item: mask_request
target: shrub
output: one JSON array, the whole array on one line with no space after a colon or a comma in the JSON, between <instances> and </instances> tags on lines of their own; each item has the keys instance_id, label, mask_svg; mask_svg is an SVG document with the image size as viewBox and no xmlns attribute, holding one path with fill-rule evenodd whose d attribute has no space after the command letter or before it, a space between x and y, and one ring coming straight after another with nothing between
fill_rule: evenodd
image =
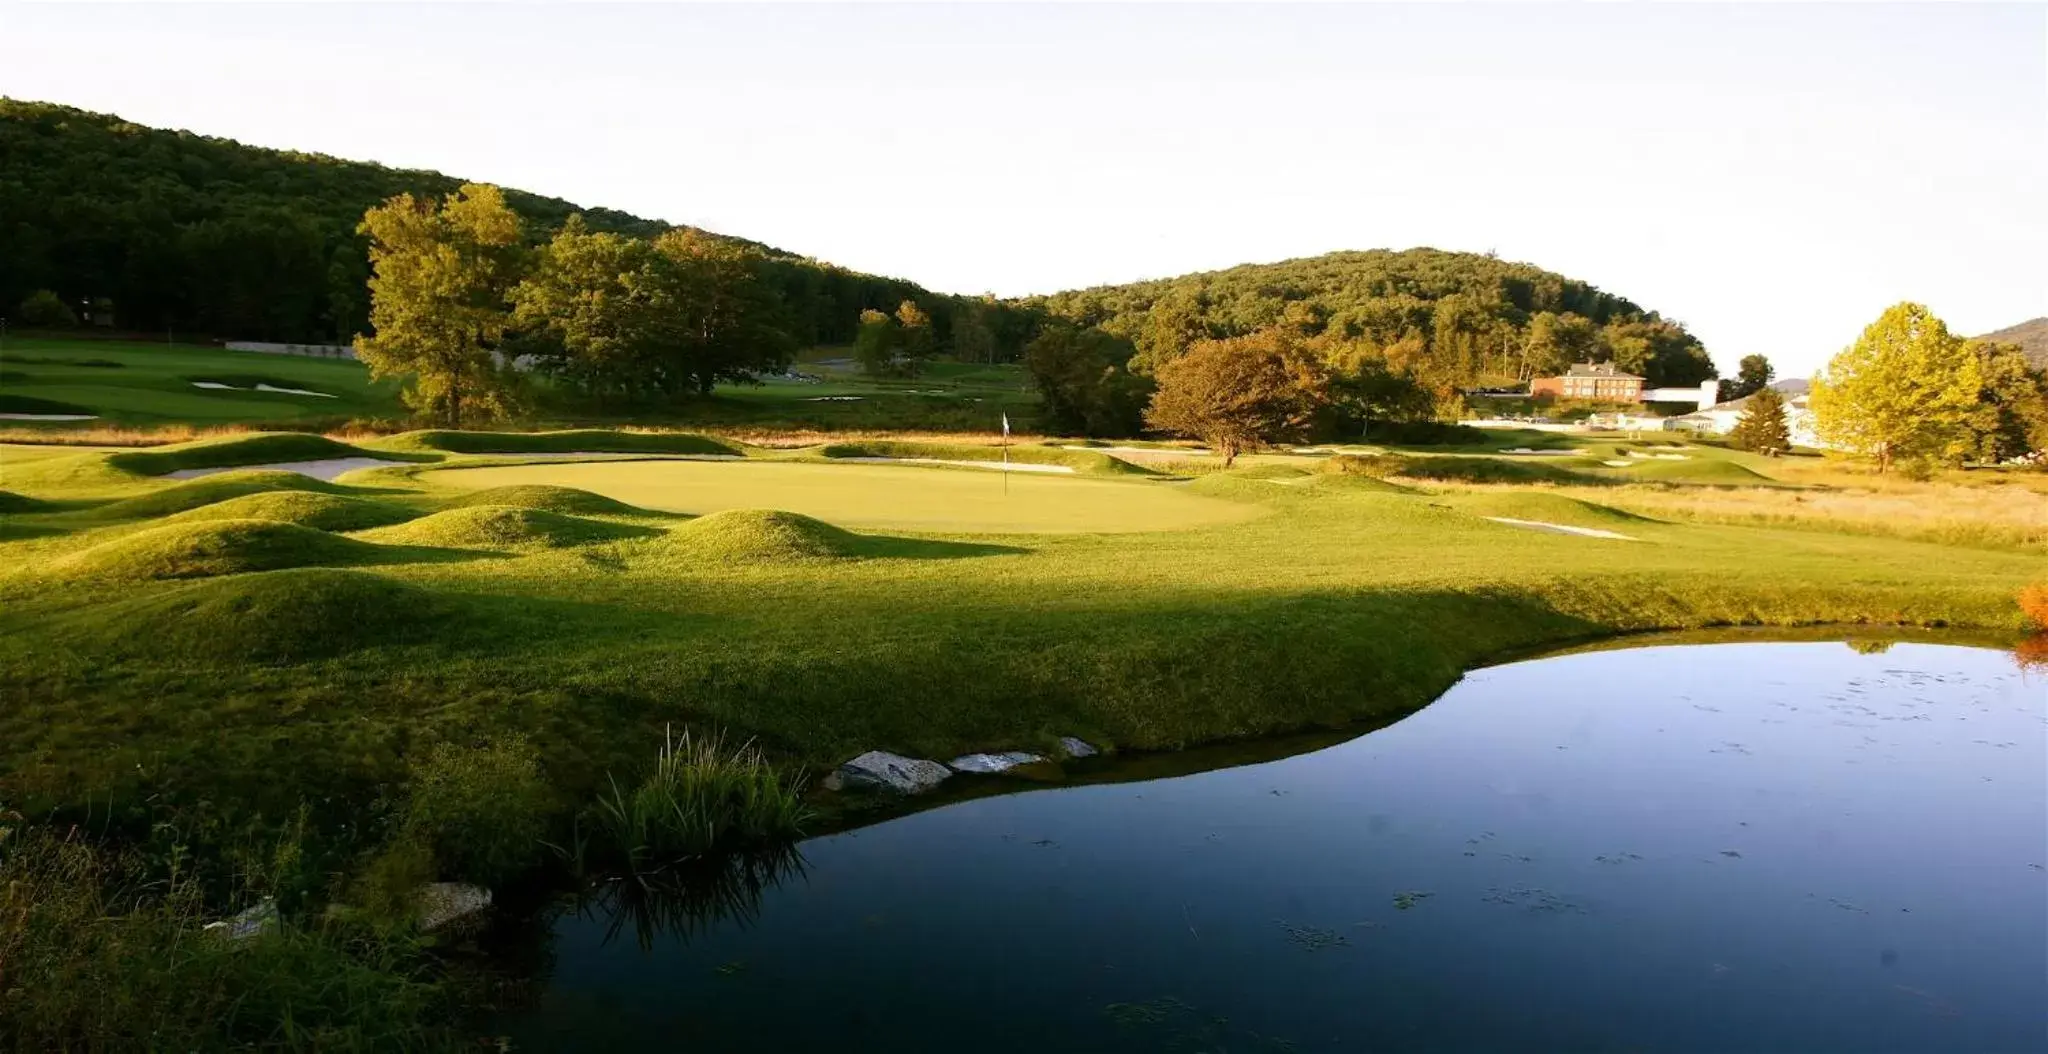
<instances>
[{"instance_id":1,"label":"shrub","mask_svg":"<svg viewBox=\"0 0 2048 1054\"><path fill-rule=\"evenodd\" d=\"M2028 585L2020 590L2017 599L2022 612L2029 618L2037 629L2048 630L2048 581Z\"/></svg>"},{"instance_id":2,"label":"shrub","mask_svg":"<svg viewBox=\"0 0 2048 1054\"><path fill-rule=\"evenodd\" d=\"M728 751L720 737L694 738L687 733L666 736L653 770L630 792L614 780L595 808L600 848L636 871L721 849L758 845L799 835L808 813L800 800L800 781L784 779L750 740Z\"/></svg>"},{"instance_id":3,"label":"shrub","mask_svg":"<svg viewBox=\"0 0 2048 1054\"><path fill-rule=\"evenodd\" d=\"M37 289L24 298L18 306L18 317L23 325L41 328L68 328L78 325L77 314L54 292L48 289Z\"/></svg>"},{"instance_id":4,"label":"shrub","mask_svg":"<svg viewBox=\"0 0 2048 1054\"><path fill-rule=\"evenodd\" d=\"M1409 459L1393 455L1363 455L1343 454L1329 457L1320 466L1321 472L1338 475L1363 476L1379 479L1401 474Z\"/></svg>"},{"instance_id":5,"label":"shrub","mask_svg":"<svg viewBox=\"0 0 2048 1054\"><path fill-rule=\"evenodd\" d=\"M439 743L413 764L409 801L404 815L402 838L430 848L441 871L450 877L491 885L516 875L532 863L547 834L551 805L549 790L540 775L538 753L522 738L513 737L480 748Z\"/></svg>"}]
</instances>

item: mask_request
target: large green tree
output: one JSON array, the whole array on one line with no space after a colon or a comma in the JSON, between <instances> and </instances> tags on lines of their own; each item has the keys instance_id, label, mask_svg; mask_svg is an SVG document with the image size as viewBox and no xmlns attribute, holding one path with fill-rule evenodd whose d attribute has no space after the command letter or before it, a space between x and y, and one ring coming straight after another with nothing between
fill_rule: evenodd
<instances>
[{"instance_id":1,"label":"large green tree","mask_svg":"<svg viewBox=\"0 0 2048 1054\"><path fill-rule=\"evenodd\" d=\"M1152 428L1200 439L1222 454L1227 468L1241 452L1277 442L1305 438L1328 405L1329 373L1319 358L1289 330L1278 327L1239 337L1198 342L1181 355L1154 368L1157 386L1144 417Z\"/></svg>"},{"instance_id":2,"label":"large green tree","mask_svg":"<svg viewBox=\"0 0 2048 1054\"><path fill-rule=\"evenodd\" d=\"M1922 305L1904 301L1888 309L1816 377L1809 397L1819 437L1836 447L1874 457L1880 473L1902 459L1956 459L1967 455L1974 437L1970 424L1981 399L1982 369L1978 355Z\"/></svg>"},{"instance_id":3,"label":"large green tree","mask_svg":"<svg viewBox=\"0 0 2048 1054\"><path fill-rule=\"evenodd\" d=\"M1121 436L1134 434L1142 424L1145 404L1152 387L1150 379L1131 373L1127 366L1134 352L1129 342L1099 329L1057 324L1047 325L1025 350L1024 363L1041 395L1043 425L1048 431L1095 436Z\"/></svg>"},{"instance_id":4,"label":"large green tree","mask_svg":"<svg viewBox=\"0 0 2048 1054\"><path fill-rule=\"evenodd\" d=\"M372 336L357 336L356 347L375 378L404 377L406 403L423 416L455 426L508 414L513 408L514 377L498 356L510 325L509 295L520 277L525 252L520 221L496 187L469 183L438 202L402 194L365 214L360 230L370 239Z\"/></svg>"},{"instance_id":5,"label":"large green tree","mask_svg":"<svg viewBox=\"0 0 2048 1054\"><path fill-rule=\"evenodd\" d=\"M1775 378L1775 371L1767 357L1761 354L1752 354L1743 357L1739 362L1737 377L1720 381L1717 392L1717 401L1728 402L1744 398L1765 388Z\"/></svg>"}]
</instances>

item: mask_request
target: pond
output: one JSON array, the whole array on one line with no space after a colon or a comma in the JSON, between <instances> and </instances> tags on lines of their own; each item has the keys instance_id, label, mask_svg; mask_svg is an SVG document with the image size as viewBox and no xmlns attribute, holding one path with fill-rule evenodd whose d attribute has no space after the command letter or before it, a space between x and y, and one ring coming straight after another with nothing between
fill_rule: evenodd
<instances>
[{"instance_id":1,"label":"pond","mask_svg":"<svg viewBox=\"0 0 2048 1054\"><path fill-rule=\"evenodd\" d=\"M1424 711L1362 736L1286 759L1161 779L1071 786L972 800L805 842L789 858L749 861L743 879L627 911L614 895L563 911L552 923L546 982L531 1004L496 1024L520 1050L886 1051L1833 1050L2039 1051L2048 1041L2048 682L1997 650L1904 643L1882 650L1834 642L1721 644L1583 652L1478 670Z\"/></svg>"}]
</instances>

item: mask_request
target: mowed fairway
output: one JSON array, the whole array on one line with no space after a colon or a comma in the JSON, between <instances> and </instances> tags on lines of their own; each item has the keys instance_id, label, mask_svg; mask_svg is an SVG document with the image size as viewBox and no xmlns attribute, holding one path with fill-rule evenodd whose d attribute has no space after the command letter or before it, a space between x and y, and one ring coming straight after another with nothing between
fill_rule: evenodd
<instances>
[{"instance_id":1,"label":"mowed fairway","mask_svg":"<svg viewBox=\"0 0 2048 1054\"><path fill-rule=\"evenodd\" d=\"M734 508L771 508L801 513L843 526L949 533L1114 533L1167 530L1240 522L1262 514L1261 506L1200 496L1171 483L1123 481L1011 473L988 470L785 462L695 462L676 459L543 464L439 470L423 474L434 483L464 489L536 484L576 487L641 507L696 515Z\"/></svg>"}]
</instances>

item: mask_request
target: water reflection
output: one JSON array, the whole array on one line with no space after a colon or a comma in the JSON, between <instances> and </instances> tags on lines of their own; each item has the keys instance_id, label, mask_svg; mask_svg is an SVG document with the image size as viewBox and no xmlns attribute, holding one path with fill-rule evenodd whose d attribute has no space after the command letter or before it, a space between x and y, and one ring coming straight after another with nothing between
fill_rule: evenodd
<instances>
[{"instance_id":1,"label":"water reflection","mask_svg":"<svg viewBox=\"0 0 2048 1054\"><path fill-rule=\"evenodd\" d=\"M571 909L576 918L601 924L604 942L610 944L629 928L639 949L651 950L659 938L686 942L712 927L729 924L747 928L759 918L763 896L786 881L803 879L805 861L797 846L785 845L680 862L657 871L644 872L603 882L589 890Z\"/></svg>"}]
</instances>

